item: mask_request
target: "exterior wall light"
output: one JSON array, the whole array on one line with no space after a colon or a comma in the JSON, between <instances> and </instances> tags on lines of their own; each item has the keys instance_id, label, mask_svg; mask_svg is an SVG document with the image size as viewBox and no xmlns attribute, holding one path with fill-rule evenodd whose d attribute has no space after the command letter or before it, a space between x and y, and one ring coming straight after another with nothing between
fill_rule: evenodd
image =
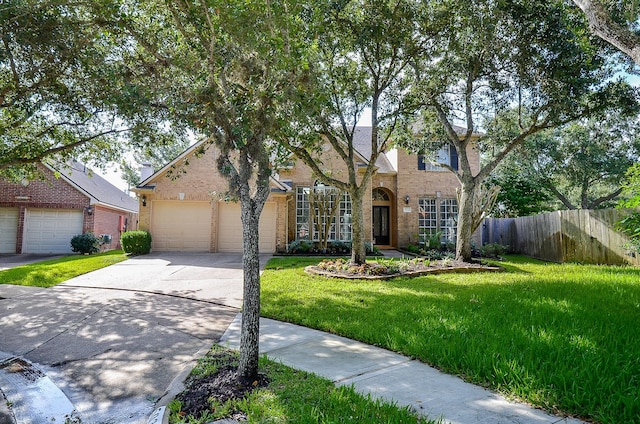
<instances>
[{"instance_id":1,"label":"exterior wall light","mask_svg":"<svg viewBox=\"0 0 640 424\"><path fill-rule=\"evenodd\" d=\"M408 195L406 195L404 199L406 205L408 205L410 201L410 196Z\"/></svg>"},{"instance_id":2,"label":"exterior wall light","mask_svg":"<svg viewBox=\"0 0 640 424\"><path fill-rule=\"evenodd\" d=\"M86 209L87 214L90 216L93 214L93 210L94 211L92 206L90 204Z\"/></svg>"},{"instance_id":3,"label":"exterior wall light","mask_svg":"<svg viewBox=\"0 0 640 424\"><path fill-rule=\"evenodd\" d=\"M145 207L146 207L147 203L147 200L146 195L143 195L141 199L142 203L142 206Z\"/></svg>"}]
</instances>

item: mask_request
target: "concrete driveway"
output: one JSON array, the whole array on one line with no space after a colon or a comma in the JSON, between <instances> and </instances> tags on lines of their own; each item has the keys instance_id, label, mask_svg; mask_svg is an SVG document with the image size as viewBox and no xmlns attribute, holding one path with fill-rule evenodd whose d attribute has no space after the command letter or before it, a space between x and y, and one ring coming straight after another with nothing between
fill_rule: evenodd
<instances>
[{"instance_id":1,"label":"concrete driveway","mask_svg":"<svg viewBox=\"0 0 640 424\"><path fill-rule=\"evenodd\" d=\"M145 423L157 400L164 396L174 380L181 381L196 359L207 351L222 335L242 306L242 270L240 254L154 253L139 257L75 278L55 287L47 289L0 285L0 362L16 366L15 359L25 359L35 365L36 373L43 372L54 385L62 389L84 423ZM0 385L16 383L5 365L4 382L0 377ZM13 404L17 416L21 413L19 400ZM2 386L8 399L14 393ZM260 259L263 265L270 256L265 256Z\"/></svg>"}]
</instances>

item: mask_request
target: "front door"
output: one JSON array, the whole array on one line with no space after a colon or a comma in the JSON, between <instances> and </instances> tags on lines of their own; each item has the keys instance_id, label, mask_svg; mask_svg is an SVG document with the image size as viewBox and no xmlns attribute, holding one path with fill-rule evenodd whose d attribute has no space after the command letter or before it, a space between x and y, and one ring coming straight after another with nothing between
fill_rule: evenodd
<instances>
[{"instance_id":1,"label":"front door","mask_svg":"<svg viewBox=\"0 0 640 424\"><path fill-rule=\"evenodd\" d=\"M373 206L373 230L374 240L375 244L382 245L389 245L390 241L389 232L389 206Z\"/></svg>"}]
</instances>

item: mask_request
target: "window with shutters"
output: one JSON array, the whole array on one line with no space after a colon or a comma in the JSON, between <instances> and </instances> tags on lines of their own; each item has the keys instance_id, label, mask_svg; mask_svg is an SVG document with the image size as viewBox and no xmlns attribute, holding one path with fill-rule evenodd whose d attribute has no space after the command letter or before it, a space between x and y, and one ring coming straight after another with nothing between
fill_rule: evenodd
<instances>
[{"instance_id":1,"label":"window with shutters","mask_svg":"<svg viewBox=\"0 0 640 424\"><path fill-rule=\"evenodd\" d=\"M447 145L439 149L435 158L434 157L435 162L450 165L454 170L458 170L458 156L456 148L451 145ZM418 155L418 170L435 171L447 171L447 169L431 162L429 156L423 155Z\"/></svg>"}]
</instances>

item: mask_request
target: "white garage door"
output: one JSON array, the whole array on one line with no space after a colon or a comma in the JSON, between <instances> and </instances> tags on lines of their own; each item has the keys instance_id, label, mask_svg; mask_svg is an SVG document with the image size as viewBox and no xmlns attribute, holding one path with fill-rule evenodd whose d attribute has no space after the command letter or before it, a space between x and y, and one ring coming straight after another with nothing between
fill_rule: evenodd
<instances>
[{"instance_id":1,"label":"white garage door","mask_svg":"<svg viewBox=\"0 0 640 424\"><path fill-rule=\"evenodd\" d=\"M79 210L34 209L33 209L26 209L23 249L23 253L71 253L70 239L75 235L82 234L83 224L83 212Z\"/></svg>"},{"instance_id":2,"label":"white garage door","mask_svg":"<svg viewBox=\"0 0 640 424\"><path fill-rule=\"evenodd\" d=\"M152 238L153 249L157 251L210 251L211 229L211 217L212 210L210 202L161 201L153 201L152 206L150 231Z\"/></svg>"},{"instance_id":3,"label":"white garage door","mask_svg":"<svg viewBox=\"0 0 640 424\"><path fill-rule=\"evenodd\" d=\"M18 226L18 208L0 208L0 253L16 253L17 228Z\"/></svg>"},{"instance_id":4,"label":"white garage door","mask_svg":"<svg viewBox=\"0 0 640 424\"><path fill-rule=\"evenodd\" d=\"M218 252L242 252L243 248L242 237L241 209L239 204L220 202L218 206L219 213L218 218ZM270 202L265 204L261 216L259 230L259 246L260 252L267 253L271 253L275 252L276 246L276 203Z\"/></svg>"}]
</instances>

